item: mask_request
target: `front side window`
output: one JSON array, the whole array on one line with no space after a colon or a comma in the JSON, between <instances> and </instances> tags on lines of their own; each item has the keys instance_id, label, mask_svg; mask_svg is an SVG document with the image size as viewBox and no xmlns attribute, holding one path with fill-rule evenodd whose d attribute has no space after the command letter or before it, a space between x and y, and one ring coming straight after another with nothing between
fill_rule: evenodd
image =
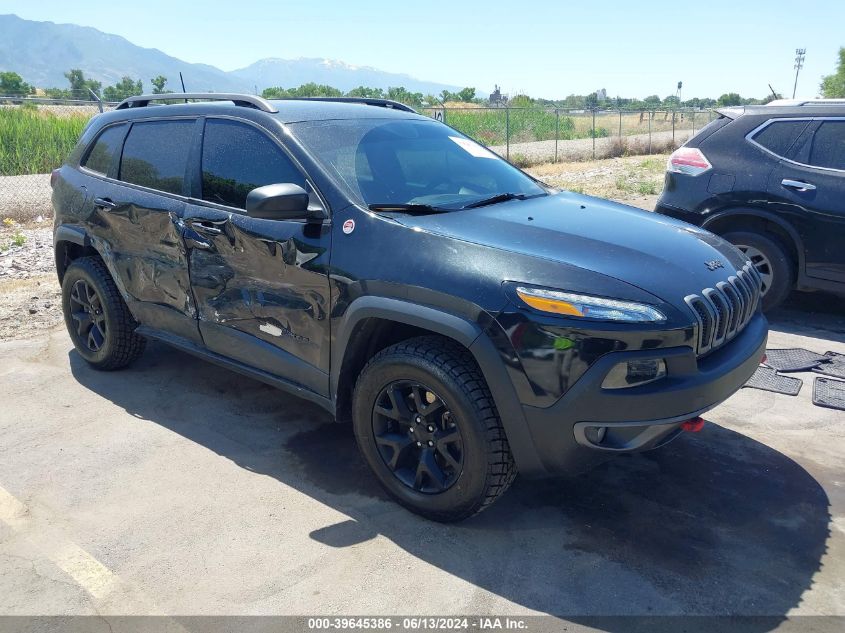
<instances>
[{"instance_id":1,"label":"front side window","mask_svg":"<svg viewBox=\"0 0 845 633\"><path fill-rule=\"evenodd\" d=\"M291 183L306 187L305 178L281 149L264 134L252 126L237 121L209 119L206 123L203 142L202 159L202 196L203 200L241 209L245 208L247 194L253 189L270 184Z\"/></svg>"},{"instance_id":2,"label":"front side window","mask_svg":"<svg viewBox=\"0 0 845 633\"><path fill-rule=\"evenodd\" d=\"M815 132L809 158L809 163L814 166L841 170L845 170L845 120L841 121L824 121Z\"/></svg>"},{"instance_id":3,"label":"front side window","mask_svg":"<svg viewBox=\"0 0 845 633\"><path fill-rule=\"evenodd\" d=\"M774 121L756 134L753 138L755 142L777 155L783 157L787 157L789 151L795 142L810 123L810 120L803 120L793 121Z\"/></svg>"},{"instance_id":4,"label":"front side window","mask_svg":"<svg viewBox=\"0 0 845 633\"><path fill-rule=\"evenodd\" d=\"M328 172L345 184L355 198L367 205L425 205L444 210L453 210L501 194L524 196L544 195L547 191L526 175L482 146L447 126L431 121L416 119L353 119L305 122L290 124L291 130Z\"/></svg>"},{"instance_id":5,"label":"front side window","mask_svg":"<svg viewBox=\"0 0 845 633\"><path fill-rule=\"evenodd\" d=\"M103 175L107 175L116 155L120 150L120 144L125 133L125 123L108 127L102 131L88 154L81 165L86 168Z\"/></svg>"},{"instance_id":6,"label":"front side window","mask_svg":"<svg viewBox=\"0 0 845 633\"><path fill-rule=\"evenodd\" d=\"M121 161L119 177L122 181L176 194L182 194L185 174L194 126L194 120L171 120L167 121L147 121L134 123L125 142Z\"/></svg>"}]
</instances>

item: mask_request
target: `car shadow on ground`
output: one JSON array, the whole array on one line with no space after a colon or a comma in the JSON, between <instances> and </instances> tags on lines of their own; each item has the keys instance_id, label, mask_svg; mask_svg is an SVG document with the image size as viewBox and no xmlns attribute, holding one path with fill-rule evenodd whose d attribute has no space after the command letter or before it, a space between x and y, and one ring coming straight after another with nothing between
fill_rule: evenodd
<instances>
[{"instance_id":1,"label":"car shadow on ground","mask_svg":"<svg viewBox=\"0 0 845 633\"><path fill-rule=\"evenodd\" d=\"M153 342L143 357L127 371L111 373L93 371L73 350L69 354L70 369L80 384L109 399L145 423L157 423L255 472L266 474L347 515L349 519L306 535L331 548L347 548L381 534L418 559L523 607L575 620L580 616L619 614L730 614L782 616L798 605L820 567L828 536L829 506L825 491L802 467L786 456L750 438L713 423L652 453L621 457L575 478L534 481L518 478L510 491L487 511L458 525L437 525L403 510L388 499L358 454L350 425L332 424L328 415L317 406ZM625 630L631 622L611 620L603 628ZM762 620L752 630L771 630L772 620Z\"/></svg>"},{"instance_id":2,"label":"car shadow on ground","mask_svg":"<svg viewBox=\"0 0 845 633\"><path fill-rule=\"evenodd\" d=\"M781 306L767 314L771 330L800 335L820 337L840 343L845 343L845 298L830 294L819 292L815 293L793 292ZM827 350L813 350L821 354Z\"/></svg>"}]
</instances>

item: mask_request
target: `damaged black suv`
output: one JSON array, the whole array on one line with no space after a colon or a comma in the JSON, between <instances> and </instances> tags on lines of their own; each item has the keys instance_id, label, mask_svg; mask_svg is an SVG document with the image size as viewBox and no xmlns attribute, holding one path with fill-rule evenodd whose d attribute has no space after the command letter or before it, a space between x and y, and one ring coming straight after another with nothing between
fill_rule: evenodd
<instances>
[{"instance_id":1,"label":"damaged black suv","mask_svg":"<svg viewBox=\"0 0 845 633\"><path fill-rule=\"evenodd\" d=\"M168 96L135 96L91 121L66 163L52 174L56 261L67 327L77 352L96 369L119 369L140 356L147 339L156 339L318 403L341 421L351 421L362 455L387 491L404 506L433 520L461 520L483 509L507 489L518 469L525 477L580 471L615 454L652 449L701 424L700 415L733 394L754 372L766 346L767 324L760 310L760 277L745 256L721 238L691 225L606 201L549 188L456 131L397 103L381 100L267 100L247 95L189 94L183 104L155 104Z\"/></svg>"}]
</instances>

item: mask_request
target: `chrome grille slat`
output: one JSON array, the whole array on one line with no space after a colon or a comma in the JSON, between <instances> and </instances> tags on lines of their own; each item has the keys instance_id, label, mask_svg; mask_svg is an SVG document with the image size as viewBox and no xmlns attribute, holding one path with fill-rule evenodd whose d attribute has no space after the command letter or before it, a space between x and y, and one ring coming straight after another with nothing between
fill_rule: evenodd
<instances>
[{"instance_id":1,"label":"chrome grille slat","mask_svg":"<svg viewBox=\"0 0 845 633\"><path fill-rule=\"evenodd\" d=\"M698 326L697 353L702 356L720 347L740 333L751 319L760 306L760 291L762 284L760 277L751 262L747 262L742 268L725 280L720 281L712 288L705 288L698 294L687 295L684 300L688 306Z\"/></svg>"}]
</instances>

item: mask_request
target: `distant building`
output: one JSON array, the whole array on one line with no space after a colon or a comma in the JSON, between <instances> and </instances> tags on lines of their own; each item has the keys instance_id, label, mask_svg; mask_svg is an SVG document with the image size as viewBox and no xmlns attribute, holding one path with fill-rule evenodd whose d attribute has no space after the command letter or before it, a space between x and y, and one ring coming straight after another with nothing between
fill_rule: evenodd
<instances>
[{"instance_id":1,"label":"distant building","mask_svg":"<svg viewBox=\"0 0 845 633\"><path fill-rule=\"evenodd\" d=\"M490 94L489 101L492 105L506 105L507 101L507 96L502 95L499 85L494 85L494 91Z\"/></svg>"},{"instance_id":2,"label":"distant building","mask_svg":"<svg viewBox=\"0 0 845 633\"><path fill-rule=\"evenodd\" d=\"M607 93L605 88L602 88L596 91L597 99L599 102L603 102L607 100Z\"/></svg>"}]
</instances>

